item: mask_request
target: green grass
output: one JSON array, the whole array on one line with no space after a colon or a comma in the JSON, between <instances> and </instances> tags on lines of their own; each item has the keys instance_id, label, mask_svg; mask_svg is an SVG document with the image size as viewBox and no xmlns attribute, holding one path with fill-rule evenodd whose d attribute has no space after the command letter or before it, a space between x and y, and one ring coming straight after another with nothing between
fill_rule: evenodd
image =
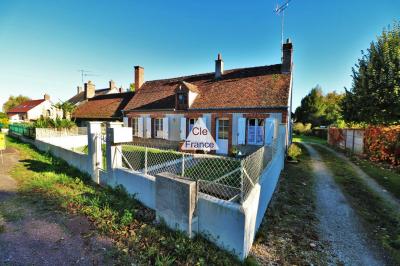
<instances>
[{"instance_id":1,"label":"green grass","mask_svg":"<svg viewBox=\"0 0 400 266\"><path fill-rule=\"evenodd\" d=\"M313 136L299 135L295 135L294 133L293 138L293 142L297 142L299 143L303 142L310 143L314 143L323 144L323 145L327 144L327 140Z\"/></svg>"},{"instance_id":2,"label":"green grass","mask_svg":"<svg viewBox=\"0 0 400 266\"><path fill-rule=\"evenodd\" d=\"M266 260L271 261L273 265L322 265L326 264L326 256L322 250L322 243L318 243L317 220L315 213L314 179L310 163L310 158L305 148L300 143L299 146L303 151L299 157L300 163L296 164L287 163L280 177L279 185L270 205L267 214L264 218L259 231L256 237L255 246L256 251L258 245L264 245L268 247ZM310 243L317 244L316 248L310 247Z\"/></svg>"},{"instance_id":3,"label":"green grass","mask_svg":"<svg viewBox=\"0 0 400 266\"><path fill-rule=\"evenodd\" d=\"M378 165L370 161L356 157L353 157L352 159L354 163L355 163L366 173L373 178L381 185L387 190L391 192L395 196L400 199L400 173L398 173L393 170L388 169Z\"/></svg>"},{"instance_id":4,"label":"green grass","mask_svg":"<svg viewBox=\"0 0 400 266\"><path fill-rule=\"evenodd\" d=\"M376 238L381 244L392 256L396 263L400 263L400 215L398 210L395 210L369 188L346 161L338 157L331 152L317 145L313 145L323 158L324 162L333 173L336 182L341 188L353 207L363 219L370 234Z\"/></svg>"},{"instance_id":5,"label":"green grass","mask_svg":"<svg viewBox=\"0 0 400 266\"><path fill-rule=\"evenodd\" d=\"M241 264L234 256L220 249L200 236L190 239L181 233L169 230L161 224L154 224L155 215L153 211L143 206L133 197L127 194L125 190L120 187L113 189L109 187L101 187L91 181L90 177L71 167L65 162L49 155L38 151L31 146L7 137L8 146L18 149L21 161L13 168L12 175L20 183L19 196L25 200L50 211L61 211L72 214L84 215L91 221L100 233L113 238L118 249L110 255L122 265L138 264L143 265L237 265Z\"/></svg>"}]
</instances>

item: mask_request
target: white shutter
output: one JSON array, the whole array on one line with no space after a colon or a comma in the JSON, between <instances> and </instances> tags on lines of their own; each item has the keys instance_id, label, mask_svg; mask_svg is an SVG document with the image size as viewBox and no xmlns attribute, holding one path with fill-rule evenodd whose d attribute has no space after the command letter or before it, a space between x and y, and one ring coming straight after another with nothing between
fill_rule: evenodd
<instances>
[{"instance_id":1,"label":"white shutter","mask_svg":"<svg viewBox=\"0 0 400 266\"><path fill-rule=\"evenodd\" d=\"M143 138L143 117L139 117L138 119L137 117L138 129L138 136Z\"/></svg>"},{"instance_id":2,"label":"white shutter","mask_svg":"<svg viewBox=\"0 0 400 266\"><path fill-rule=\"evenodd\" d=\"M246 118L239 118L238 121L238 145L243 144L245 144L245 140L246 122Z\"/></svg>"},{"instance_id":3,"label":"white shutter","mask_svg":"<svg viewBox=\"0 0 400 266\"><path fill-rule=\"evenodd\" d=\"M129 118L127 117L123 117L123 121L124 127L129 127Z\"/></svg>"},{"instance_id":4,"label":"white shutter","mask_svg":"<svg viewBox=\"0 0 400 266\"><path fill-rule=\"evenodd\" d=\"M271 145L273 141L275 130L274 128L275 122L273 118L268 118L267 120L266 118L264 125L265 123L265 132L264 130L265 138L265 145Z\"/></svg>"},{"instance_id":5,"label":"white shutter","mask_svg":"<svg viewBox=\"0 0 400 266\"><path fill-rule=\"evenodd\" d=\"M168 140L169 138L169 121L168 117L164 117L163 120L163 138Z\"/></svg>"},{"instance_id":6,"label":"white shutter","mask_svg":"<svg viewBox=\"0 0 400 266\"><path fill-rule=\"evenodd\" d=\"M185 117L181 117L180 122L180 136L181 140L185 140L186 138L186 119Z\"/></svg>"},{"instance_id":7,"label":"white shutter","mask_svg":"<svg viewBox=\"0 0 400 266\"><path fill-rule=\"evenodd\" d=\"M146 138L151 138L151 117L146 117Z\"/></svg>"}]
</instances>

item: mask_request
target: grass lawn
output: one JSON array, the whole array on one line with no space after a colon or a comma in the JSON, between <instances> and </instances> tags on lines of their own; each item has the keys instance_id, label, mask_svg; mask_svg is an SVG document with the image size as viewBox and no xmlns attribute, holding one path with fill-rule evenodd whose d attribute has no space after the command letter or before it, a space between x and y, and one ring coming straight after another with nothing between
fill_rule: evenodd
<instances>
[{"instance_id":1,"label":"grass lawn","mask_svg":"<svg viewBox=\"0 0 400 266\"><path fill-rule=\"evenodd\" d=\"M61 211L66 213L84 215L92 222L99 232L114 239L118 251L111 255L122 265L131 265L131 263L142 265L238 265L242 264L235 257L226 252L221 250L208 241L201 237L190 239L182 234L168 229L164 226L154 223L155 215L153 211L143 206L133 197L127 194L122 188L112 189L108 187L101 187L93 183L89 177L70 166L65 162L49 155L38 151L30 145L11 138L7 137L7 145L15 148L19 151L21 163L17 164L11 174L20 184L19 194L27 201L43 207L50 211Z\"/></svg>"},{"instance_id":2,"label":"grass lawn","mask_svg":"<svg viewBox=\"0 0 400 266\"><path fill-rule=\"evenodd\" d=\"M280 177L280 181L267 213L262 223L254 244L252 254L264 264L279 265L322 265L326 264L326 256L323 252L322 243L318 242L317 226L318 222L315 213L314 179L310 163L310 158L305 148L300 145L304 153L299 157L300 163L296 164L287 163ZM317 247L310 247L312 242Z\"/></svg>"},{"instance_id":3,"label":"grass lawn","mask_svg":"<svg viewBox=\"0 0 400 266\"><path fill-rule=\"evenodd\" d=\"M325 144L323 145L327 144L327 140L313 136L299 135L293 134L293 142L297 142L299 143L303 142L312 143Z\"/></svg>"},{"instance_id":4,"label":"grass lawn","mask_svg":"<svg viewBox=\"0 0 400 266\"><path fill-rule=\"evenodd\" d=\"M321 155L325 163L332 172L334 174L335 180L339 185L353 207L363 219L370 234L374 236L381 244L392 256L396 263L400 264L400 216L398 210L394 210L382 199L373 192L369 188L355 172L348 163L331 152L316 145L312 145Z\"/></svg>"},{"instance_id":5,"label":"grass lawn","mask_svg":"<svg viewBox=\"0 0 400 266\"><path fill-rule=\"evenodd\" d=\"M353 157L352 159L354 163L355 163L366 173L373 178L381 185L387 190L391 192L395 196L400 199L400 174L393 170L388 169L378 165L370 161L356 157Z\"/></svg>"}]
</instances>

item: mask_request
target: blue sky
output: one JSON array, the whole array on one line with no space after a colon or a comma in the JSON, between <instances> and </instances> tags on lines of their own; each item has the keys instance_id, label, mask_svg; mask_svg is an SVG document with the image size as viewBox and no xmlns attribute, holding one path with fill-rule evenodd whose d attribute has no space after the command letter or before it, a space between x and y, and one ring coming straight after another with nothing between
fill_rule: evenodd
<instances>
[{"instance_id":1,"label":"blue sky","mask_svg":"<svg viewBox=\"0 0 400 266\"><path fill-rule=\"evenodd\" d=\"M277 0L249 1L221 0L183 1L172 0L166 1L66 1L34 1L0 0L0 105L11 95L23 94L35 98L41 98L45 92L49 93L54 101L65 100L76 93L76 86L81 84L79 69L91 70L95 76L85 77L94 81L97 89L106 87L110 79L127 88L133 80L133 65L142 65L145 69L145 80L155 79L213 71L215 58L218 52L222 53L226 69L280 63L280 18L273 13ZM342 0L328 1L292 0L285 17L285 37L290 37L294 45L294 106L298 105L302 97L316 84L320 84L325 91L343 91L343 87L351 85L351 68L361 53L385 26L400 18L400 0L358 0L346 1Z\"/></svg>"}]
</instances>

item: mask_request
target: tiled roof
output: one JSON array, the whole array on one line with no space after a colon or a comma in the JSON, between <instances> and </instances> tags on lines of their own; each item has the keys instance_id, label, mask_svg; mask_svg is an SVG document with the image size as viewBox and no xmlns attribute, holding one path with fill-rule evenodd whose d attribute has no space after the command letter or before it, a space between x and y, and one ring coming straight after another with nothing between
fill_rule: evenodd
<instances>
[{"instance_id":1,"label":"tiled roof","mask_svg":"<svg viewBox=\"0 0 400 266\"><path fill-rule=\"evenodd\" d=\"M135 94L132 92L126 92L124 93L116 93L96 96L90 99L86 102L78 106L74 112L72 116L75 118L118 118L122 117L122 110L132 98Z\"/></svg>"},{"instance_id":2,"label":"tiled roof","mask_svg":"<svg viewBox=\"0 0 400 266\"><path fill-rule=\"evenodd\" d=\"M12 108L11 109L6 112L8 113L25 113L32 109L40 104L46 100L44 99L40 99L38 100L32 100L24 102L17 106Z\"/></svg>"},{"instance_id":3,"label":"tiled roof","mask_svg":"<svg viewBox=\"0 0 400 266\"><path fill-rule=\"evenodd\" d=\"M214 73L209 73L159 80L149 81L145 82L125 108L125 110L139 109L173 109L175 105L174 97L176 88L184 82L187 87L198 90L199 93L192 105L190 109L234 108L259 107L277 107L288 106L290 88L290 74L281 74L281 64L275 65L226 70L220 79L215 79Z\"/></svg>"},{"instance_id":4,"label":"tiled roof","mask_svg":"<svg viewBox=\"0 0 400 266\"><path fill-rule=\"evenodd\" d=\"M75 95L68 100L67 101L73 104L76 104L86 100L85 97L85 92L83 91ZM103 88L105 89L101 89L95 90L95 96L106 95L106 94L109 89L110 88Z\"/></svg>"}]
</instances>

